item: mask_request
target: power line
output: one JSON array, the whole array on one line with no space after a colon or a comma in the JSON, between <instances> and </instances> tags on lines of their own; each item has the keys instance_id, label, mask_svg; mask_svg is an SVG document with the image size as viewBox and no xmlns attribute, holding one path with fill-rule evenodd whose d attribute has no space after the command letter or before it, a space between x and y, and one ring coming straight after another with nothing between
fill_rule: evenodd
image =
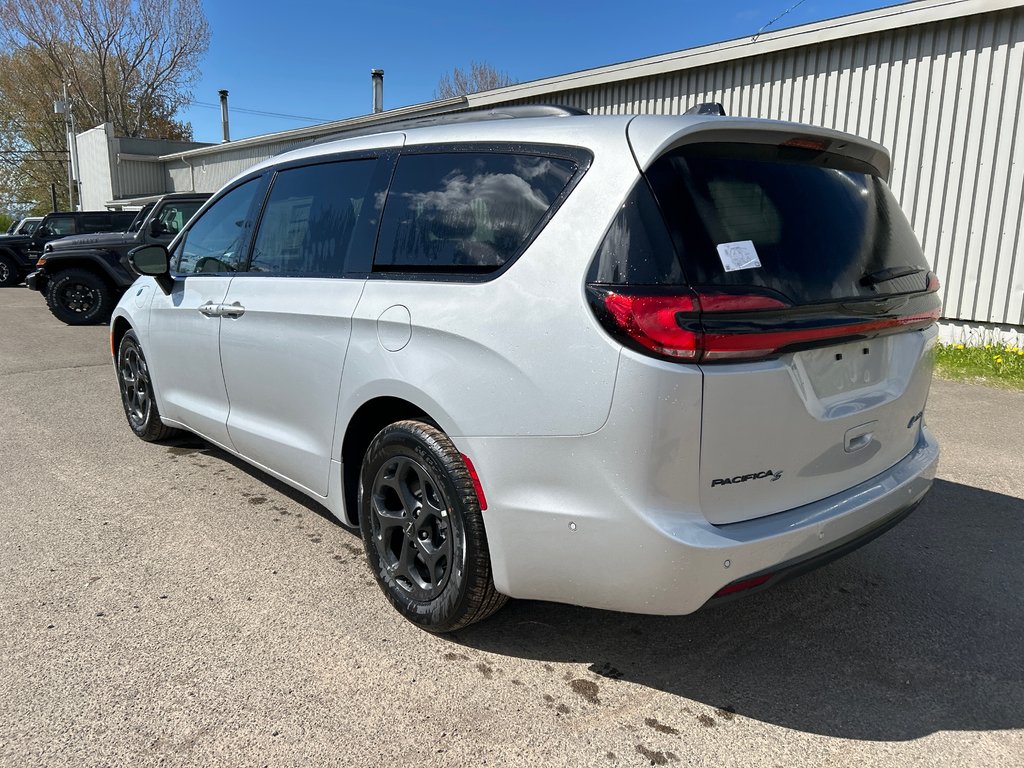
<instances>
[{"instance_id":1,"label":"power line","mask_svg":"<svg viewBox=\"0 0 1024 768\"><path fill-rule=\"evenodd\" d=\"M751 40L753 42L757 40L757 39L765 29L801 5L806 0L799 0L795 4L785 10L770 20L759 29L753 36Z\"/></svg>"},{"instance_id":2,"label":"power line","mask_svg":"<svg viewBox=\"0 0 1024 768\"><path fill-rule=\"evenodd\" d=\"M233 106L230 106L229 111L259 116L276 118L300 120L317 123L331 122L328 119L265 111ZM190 105L214 109L221 109L219 104L195 101L185 102Z\"/></svg>"}]
</instances>

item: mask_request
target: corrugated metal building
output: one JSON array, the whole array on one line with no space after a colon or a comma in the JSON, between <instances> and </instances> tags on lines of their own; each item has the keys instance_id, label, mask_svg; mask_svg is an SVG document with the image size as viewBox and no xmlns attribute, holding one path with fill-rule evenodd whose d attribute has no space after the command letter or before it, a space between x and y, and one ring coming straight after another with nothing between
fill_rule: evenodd
<instances>
[{"instance_id":1,"label":"corrugated metal building","mask_svg":"<svg viewBox=\"0 0 1024 768\"><path fill-rule=\"evenodd\" d=\"M160 157L166 175L162 191L194 189L212 191L247 166L285 150L386 120L471 108L537 102L568 104L596 114L650 113L678 114L699 101L721 101L728 114L802 121L870 137L890 149L894 160L891 184L943 283L947 337L953 329L980 329L1017 335L1024 332L1024 259L1021 227L1024 210L1024 157L1019 126L1024 88L1024 2L1020 0L920 0L905 4L765 34L564 75L473 95Z\"/></svg>"}]
</instances>

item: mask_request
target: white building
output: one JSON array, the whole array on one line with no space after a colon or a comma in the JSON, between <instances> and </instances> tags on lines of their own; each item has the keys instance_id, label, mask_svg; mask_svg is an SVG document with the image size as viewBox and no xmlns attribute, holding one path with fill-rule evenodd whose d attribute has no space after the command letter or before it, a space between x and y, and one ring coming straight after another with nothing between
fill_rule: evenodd
<instances>
[{"instance_id":1,"label":"white building","mask_svg":"<svg viewBox=\"0 0 1024 768\"><path fill-rule=\"evenodd\" d=\"M1021 234L1024 194L1024 152L1020 126L1024 84L1024 0L918 0L900 5L763 34L534 81L454 99L438 101L285 132L143 158L136 153L108 154L109 179L92 171L104 164L83 160L83 200L94 202L90 187L112 191L102 204L118 207L145 195L184 190L212 191L254 163L289 149L395 119L517 103L554 103L578 107L594 114L650 113L677 114L698 102L722 102L728 114L800 121L835 128L871 138L887 147L894 157L891 184L942 283L946 335L973 330L1018 336L1024 332L1024 239ZM131 185L122 182L128 172L136 174ZM144 175L151 187L134 184Z\"/></svg>"}]
</instances>

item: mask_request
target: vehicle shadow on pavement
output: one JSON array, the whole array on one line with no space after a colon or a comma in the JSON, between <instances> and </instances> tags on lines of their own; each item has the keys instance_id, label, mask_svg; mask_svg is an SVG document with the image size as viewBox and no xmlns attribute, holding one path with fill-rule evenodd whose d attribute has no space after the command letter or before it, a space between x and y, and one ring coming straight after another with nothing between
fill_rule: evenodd
<instances>
[{"instance_id":1,"label":"vehicle shadow on pavement","mask_svg":"<svg viewBox=\"0 0 1024 768\"><path fill-rule=\"evenodd\" d=\"M328 509L304 494L256 467L196 436L190 435L183 435L163 442L162 444L172 456L182 456L196 453L216 458L251 476L263 484L344 531L358 536L358 531L347 527L331 514Z\"/></svg>"},{"instance_id":2,"label":"vehicle shadow on pavement","mask_svg":"<svg viewBox=\"0 0 1024 768\"><path fill-rule=\"evenodd\" d=\"M721 709L723 723L735 714L801 731L852 739L908 740L942 730L988 730L1024 727L1024 665L1020 651L1024 630L1024 500L940 480L916 513L880 539L822 569L765 592L683 617L636 616L530 601L513 601L493 618L449 636L457 643L483 651L539 661L589 663L595 700L610 695L622 679ZM705 714L699 721L710 728L716 722Z\"/></svg>"}]
</instances>

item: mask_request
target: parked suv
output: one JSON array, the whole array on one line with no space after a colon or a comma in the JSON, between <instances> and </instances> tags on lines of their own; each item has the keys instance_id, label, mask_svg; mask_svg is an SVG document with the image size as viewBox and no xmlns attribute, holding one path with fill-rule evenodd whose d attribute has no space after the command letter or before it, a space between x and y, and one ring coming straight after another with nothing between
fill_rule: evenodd
<instances>
[{"instance_id":1,"label":"parked suv","mask_svg":"<svg viewBox=\"0 0 1024 768\"><path fill-rule=\"evenodd\" d=\"M43 294L52 313L60 320L70 325L80 325L107 321L116 302L137 277L128 266L127 254L131 249L147 244L168 244L209 197L209 193L176 193L167 195L144 207L136 216L127 231L69 237L47 243L37 263L37 270L26 278L27 286Z\"/></svg>"},{"instance_id":2,"label":"parked suv","mask_svg":"<svg viewBox=\"0 0 1024 768\"><path fill-rule=\"evenodd\" d=\"M29 235L33 233L42 220L42 217L26 217L12 222L5 234L10 235L25 234Z\"/></svg>"},{"instance_id":3,"label":"parked suv","mask_svg":"<svg viewBox=\"0 0 1024 768\"><path fill-rule=\"evenodd\" d=\"M653 614L684 614L716 601L761 589L855 548L910 514L932 484L939 448L923 421L937 333L937 283L888 186L889 157L882 147L851 135L794 123L704 116L569 116L456 122L349 139L293 151L256 166L222 188L170 245L132 252L140 278L113 312L111 344L127 422L140 439L158 440L187 429L300 490L361 531L368 563L387 597L404 616L429 631L449 631L486 617L510 596Z\"/></svg>"},{"instance_id":4,"label":"parked suv","mask_svg":"<svg viewBox=\"0 0 1024 768\"><path fill-rule=\"evenodd\" d=\"M18 286L35 267L36 262L47 242L75 234L123 231L130 225L136 216L135 212L102 211L98 212L75 212L53 213L46 215L31 234L0 236L0 287Z\"/></svg>"}]
</instances>

